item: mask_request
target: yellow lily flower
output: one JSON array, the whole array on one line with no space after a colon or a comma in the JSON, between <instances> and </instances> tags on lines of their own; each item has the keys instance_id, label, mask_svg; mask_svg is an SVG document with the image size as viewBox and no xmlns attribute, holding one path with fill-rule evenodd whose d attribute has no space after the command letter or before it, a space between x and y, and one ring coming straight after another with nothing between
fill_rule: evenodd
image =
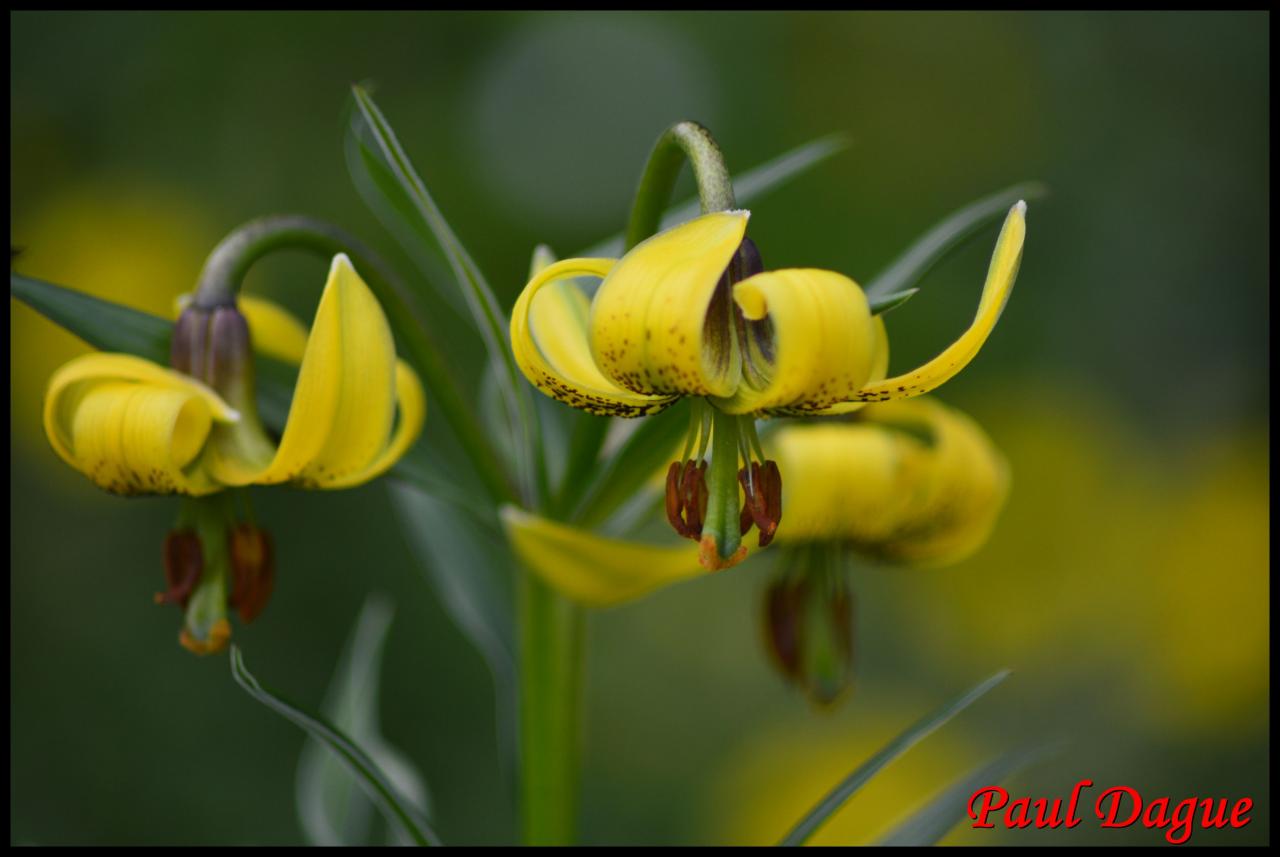
<instances>
[{"instance_id":1,"label":"yellow lily flower","mask_svg":"<svg viewBox=\"0 0 1280 857\"><path fill-rule=\"evenodd\" d=\"M924 565L954 564L970 555L986 542L1007 496L1009 484L1008 464L979 426L967 415L929 399L868 405L855 423L788 424L772 435L770 445L789 476L784 496L790 526L777 537L780 544L835 543L886 561Z\"/></svg>"},{"instance_id":2,"label":"yellow lily flower","mask_svg":"<svg viewBox=\"0 0 1280 857\"><path fill-rule=\"evenodd\" d=\"M74 359L53 374L46 397L43 420L50 443L61 458L103 488L116 493L181 493L199 497L228 487L289 482L311 488L346 488L366 482L392 467L420 433L425 415L425 396L415 373L395 353L389 326L372 293L343 254L335 257L309 336L299 338L301 326L284 311L262 300L241 299L255 344L266 353L301 365L289 414L279 445L271 443L257 419L250 390L233 407L214 389L191 376L132 355L95 353Z\"/></svg>"},{"instance_id":3,"label":"yellow lily flower","mask_svg":"<svg viewBox=\"0 0 1280 857\"><path fill-rule=\"evenodd\" d=\"M668 481L668 516L678 533L702 541L701 559L708 568L725 568L741 559L740 538L753 523L767 546L779 522L780 468L765 460L753 426L755 416L840 414L869 403L919 396L945 383L973 359L993 329L1014 284L1025 235L1025 202L1012 207L1000 233L974 321L952 345L922 367L888 378L888 342L882 319L872 315L866 296L853 280L834 272L811 269L764 270L754 244L745 237L748 211L710 213L642 241L621 259L569 259L536 270L514 306L510 330L515 359L530 382L552 398L595 414L634 417L657 413L686 395L707 403L691 430L683 461L672 464ZM604 279L592 301L569 280L586 275ZM746 499L739 516L736 475ZM712 438L711 473L702 459Z\"/></svg>"},{"instance_id":4,"label":"yellow lily flower","mask_svg":"<svg viewBox=\"0 0 1280 857\"><path fill-rule=\"evenodd\" d=\"M44 427L55 453L102 488L119 494L176 493L204 499L184 501L177 528L166 537L164 555L166 590L156 596L157 603L175 603L185 612L180 644L201 655L224 649L232 633L226 612L233 607L247 624L262 610L274 586L274 553L269 535L249 521L240 521L225 488L287 482L304 487L330 489L351 487L373 479L400 459L420 434L425 417L425 395L415 372L396 356L390 328L378 302L345 255L335 256L310 332L285 311L268 302L244 296L234 303L205 307L191 301L182 309L173 333L171 369L130 354L90 354L71 360L52 376L44 403ZM278 444L267 435L256 414L252 351L300 366L288 416Z\"/></svg>"},{"instance_id":5,"label":"yellow lily flower","mask_svg":"<svg viewBox=\"0 0 1280 857\"><path fill-rule=\"evenodd\" d=\"M849 691L853 678L854 600L845 566L851 552L889 562L918 565L951 564L968 556L986 542L1008 494L1008 465L981 429L968 417L928 398L871 405L861 412L859 422L784 426L769 440L788 476L786 499L790 526L779 538L781 550L778 572L764 596L764 624L769 651L779 671L819 705L831 705Z\"/></svg>"}]
</instances>

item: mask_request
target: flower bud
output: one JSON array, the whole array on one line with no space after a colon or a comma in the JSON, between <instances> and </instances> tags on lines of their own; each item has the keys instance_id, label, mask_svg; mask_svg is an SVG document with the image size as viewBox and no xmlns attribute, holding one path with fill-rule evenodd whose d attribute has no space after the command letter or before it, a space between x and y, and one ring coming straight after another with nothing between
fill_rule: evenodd
<instances>
[{"instance_id":1,"label":"flower bud","mask_svg":"<svg viewBox=\"0 0 1280 857\"><path fill-rule=\"evenodd\" d=\"M212 387L233 405L241 406L247 391L251 396L252 386L253 358L249 328L245 317L233 303L209 308L193 303L184 309L175 324L170 351L170 364L176 369Z\"/></svg>"}]
</instances>

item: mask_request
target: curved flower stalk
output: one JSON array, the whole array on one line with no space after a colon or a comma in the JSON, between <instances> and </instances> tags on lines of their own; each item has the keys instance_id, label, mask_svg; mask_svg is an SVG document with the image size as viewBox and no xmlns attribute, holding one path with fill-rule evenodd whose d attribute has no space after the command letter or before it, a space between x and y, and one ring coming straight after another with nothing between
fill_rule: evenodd
<instances>
[{"instance_id":1,"label":"curved flower stalk","mask_svg":"<svg viewBox=\"0 0 1280 857\"><path fill-rule=\"evenodd\" d=\"M1020 201L1009 211L997 242L974 320L967 330L937 357L906 373L887 378L889 347L884 325L858 284L841 274L815 269L764 270L759 252L746 234L748 211L714 211L640 242L620 259L568 259L536 272L514 306L510 330L515 360L531 383L555 399L594 414L635 417L657 413L684 396L698 401L682 459L670 465L667 496L668 519L679 534L700 540L702 565L713 569L729 567L746 556L739 539L754 524L765 547L778 531L782 466L765 459L753 423L758 416L847 414L869 403L914 397L931 391L958 373L975 357L1000 316L1015 281L1025 235L1025 203ZM570 281L583 276L603 278L592 301ZM738 482L745 497L739 513Z\"/></svg>"},{"instance_id":2,"label":"curved flower stalk","mask_svg":"<svg viewBox=\"0 0 1280 857\"><path fill-rule=\"evenodd\" d=\"M201 654L222 650L230 637L227 609L233 607L247 624L263 609L274 585L274 551L269 535L239 513L229 488L286 483L305 488L334 489L356 486L381 475L405 454L421 432L427 403L417 374L397 356L390 328L377 300L344 253L335 256L310 331L281 308L260 299L234 297L235 284L209 273L219 255L216 250L198 293L183 305L172 336L170 368L130 354L96 353L79 357L62 366L48 382L43 421L51 446L63 460L105 490L120 494L185 494L176 528L166 539L164 552L166 588L156 602L178 604L186 616L179 642ZM278 441L269 436L256 411L253 351L300 367L287 418Z\"/></svg>"}]
</instances>

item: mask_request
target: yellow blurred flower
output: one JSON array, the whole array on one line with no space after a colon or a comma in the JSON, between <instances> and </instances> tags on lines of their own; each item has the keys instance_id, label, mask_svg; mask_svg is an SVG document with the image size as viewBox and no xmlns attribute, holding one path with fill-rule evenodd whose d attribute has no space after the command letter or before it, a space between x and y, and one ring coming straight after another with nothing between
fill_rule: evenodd
<instances>
[{"instance_id":1,"label":"yellow blurred flower","mask_svg":"<svg viewBox=\"0 0 1280 857\"><path fill-rule=\"evenodd\" d=\"M1008 390L982 409L1018 477L1018 490L995 539L972 558L948 573L894 577L894 601L912 606L900 612L899 637L935 659L963 667L977 662L1002 662L1019 669L1022 679L1058 689L1081 683L1111 687L1109 711L1148 733L1210 730L1221 736L1265 729L1269 671L1269 485L1267 444L1257 433L1232 427L1185 448L1154 443L1098 398L1069 392L1070 385L1046 379L1035 389Z\"/></svg>"}]
</instances>

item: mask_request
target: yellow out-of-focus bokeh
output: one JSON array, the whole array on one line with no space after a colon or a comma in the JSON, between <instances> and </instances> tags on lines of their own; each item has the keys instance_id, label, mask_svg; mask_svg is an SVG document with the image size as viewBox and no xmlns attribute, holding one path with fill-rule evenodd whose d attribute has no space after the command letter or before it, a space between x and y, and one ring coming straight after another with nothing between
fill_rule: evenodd
<instances>
[{"instance_id":1,"label":"yellow out-of-focus bokeh","mask_svg":"<svg viewBox=\"0 0 1280 857\"><path fill-rule=\"evenodd\" d=\"M96 176L91 181L70 183L40 200L30 211L17 212L12 229L12 244L20 251L12 266L19 273L169 318L176 296L193 288L201 266L217 238L198 201L183 189L123 176ZM11 301L11 409L15 436L34 454L44 449L39 417L45 384L56 367L89 349L88 345L18 301Z\"/></svg>"},{"instance_id":2,"label":"yellow out-of-focus bokeh","mask_svg":"<svg viewBox=\"0 0 1280 857\"><path fill-rule=\"evenodd\" d=\"M988 546L963 565L937 573L905 573L897 581L912 608L904 632L932 656L958 667L982 656L998 659L1029 674L1022 680L1049 683L1090 678L1114 683L1112 706L1125 712L1133 728L1206 734L1261 734L1268 692L1269 568L1269 453L1263 432L1227 425L1205 438L1180 445L1158 435L1147 436L1096 395L1083 394L1050 380L1040 390L1008 389L999 403L980 408L991 436L1009 458L1014 478L1011 500Z\"/></svg>"}]
</instances>

